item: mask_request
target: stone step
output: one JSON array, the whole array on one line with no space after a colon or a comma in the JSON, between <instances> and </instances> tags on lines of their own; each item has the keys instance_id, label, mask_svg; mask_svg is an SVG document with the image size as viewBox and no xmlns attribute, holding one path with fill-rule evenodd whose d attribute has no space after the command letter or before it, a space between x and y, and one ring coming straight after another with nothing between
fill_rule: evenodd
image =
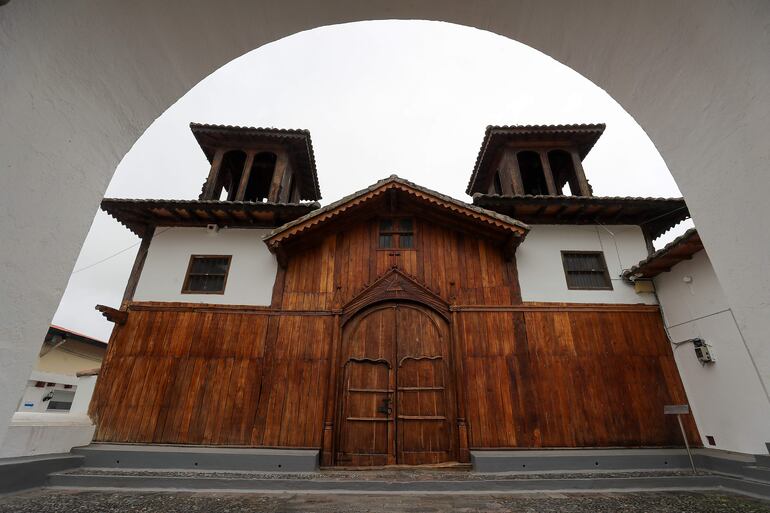
<instances>
[{"instance_id":1,"label":"stone step","mask_svg":"<svg viewBox=\"0 0 770 513\"><path fill-rule=\"evenodd\" d=\"M684 449L550 449L546 450L490 450L472 451L473 469L478 472L547 472L637 470L690 469L690 461Z\"/></svg>"},{"instance_id":2,"label":"stone step","mask_svg":"<svg viewBox=\"0 0 770 513\"><path fill-rule=\"evenodd\" d=\"M760 467L769 468L770 468L770 455L755 455L756 462L756 466Z\"/></svg>"},{"instance_id":3,"label":"stone step","mask_svg":"<svg viewBox=\"0 0 770 513\"><path fill-rule=\"evenodd\" d=\"M196 475L192 473L89 472L70 471L50 475L48 485L53 487L87 489L107 489L209 491L326 493L507 493L548 491L567 491L680 490L710 490L721 486L725 477L708 474L688 475L678 473L655 475L606 476L585 474L578 476L534 476L527 478L512 478L508 475L478 477L463 479L364 478L364 479L311 475L298 476L254 473L250 475L238 474L231 475L203 473Z\"/></svg>"},{"instance_id":4,"label":"stone step","mask_svg":"<svg viewBox=\"0 0 770 513\"><path fill-rule=\"evenodd\" d=\"M4 458L0 459L0 494L36 487L45 484L50 473L81 466L85 459L81 456L67 454L51 454L23 457Z\"/></svg>"},{"instance_id":5,"label":"stone step","mask_svg":"<svg viewBox=\"0 0 770 513\"><path fill-rule=\"evenodd\" d=\"M319 450L289 449L264 449L157 445L112 444L92 444L88 446L73 449L72 453L85 458L84 466L100 468L159 469L179 469L202 470L309 472L318 469Z\"/></svg>"},{"instance_id":6,"label":"stone step","mask_svg":"<svg viewBox=\"0 0 770 513\"><path fill-rule=\"evenodd\" d=\"M750 479L762 481L770 483L770 468L757 466L747 466L742 469L742 475Z\"/></svg>"}]
</instances>

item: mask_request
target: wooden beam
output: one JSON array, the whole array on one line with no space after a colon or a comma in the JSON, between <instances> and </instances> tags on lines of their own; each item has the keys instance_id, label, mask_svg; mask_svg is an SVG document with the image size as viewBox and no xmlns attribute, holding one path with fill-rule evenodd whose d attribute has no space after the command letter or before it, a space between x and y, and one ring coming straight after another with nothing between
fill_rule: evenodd
<instances>
[{"instance_id":1,"label":"wooden beam","mask_svg":"<svg viewBox=\"0 0 770 513\"><path fill-rule=\"evenodd\" d=\"M117 325L123 325L126 323L128 316L128 311L124 310L118 310L114 308L99 304L94 307L98 311L109 321L114 323Z\"/></svg>"},{"instance_id":2,"label":"wooden beam","mask_svg":"<svg viewBox=\"0 0 770 513\"><path fill-rule=\"evenodd\" d=\"M277 154L276 163L272 178L268 196L268 201L275 203L279 201L281 186L283 178L289 163L287 151L282 151Z\"/></svg>"},{"instance_id":3,"label":"wooden beam","mask_svg":"<svg viewBox=\"0 0 770 513\"><path fill-rule=\"evenodd\" d=\"M517 167L514 162L511 161L516 159L514 151L508 148L503 148L503 151L500 157L498 165L493 168L492 184L494 184L495 174L499 175L500 184L502 189L501 192L504 195L510 195L514 194L515 186L515 168Z\"/></svg>"},{"instance_id":4,"label":"wooden beam","mask_svg":"<svg viewBox=\"0 0 770 513\"><path fill-rule=\"evenodd\" d=\"M155 230L155 226L147 226L145 230L128 280L121 304L121 308L125 308L128 302L132 301L138 284L139 278L141 274L147 255L151 241L154 235Z\"/></svg>"},{"instance_id":5,"label":"wooden beam","mask_svg":"<svg viewBox=\"0 0 770 513\"><path fill-rule=\"evenodd\" d=\"M284 248L279 246L276 250L275 254L277 262L281 268L286 268L288 264L288 257L287 253Z\"/></svg>"},{"instance_id":6,"label":"wooden beam","mask_svg":"<svg viewBox=\"0 0 770 513\"><path fill-rule=\"evenodd\" d=\"M217 149L211 164L210 171L205 185L202 199L214 199L213 195L216 185L224 154L224 149Z\"/></svg>"},{"instance_id":7,"label":"wooden beam","mask_svg":"<svg viewBox=\"0 0 770 513\"><path fill-rule=\"evenodd\" d=\"M253 163L256 153L255 151L249 151L242 171L240 183L234 199L236 201L243 201L248 184Z\"/></svg>"},{"instance_id":8,"label":"wooden beam","mask_svg":"<svg viewBox=\"0 0 770 513\"><path fill-rule=\"evenodd\" d=\"M518 163L517 150L506 148L505 152L510 154L510 174L512 182L513 192L515 195L520 196L525 194L523 184L520 168Z\"/></svg>"},{"instance_id":9,"label":"wooden beam","mask_svg":"<svg viewBox=\"0 0 770 513\"><path fill-rule=\"evenodd\" d=\"M548 157L547 151L542 150L538 152L540 157L541 163L545 178L548 190L549 195L556 196L558 194L555 183L553 174Z\"/></svg>"},{"instance_id":10,"label":"wooden beam","mask_svg":"<svg viewBox=\"0 0 770 513\"><path fill-rule=\"evenodd\" d=\"M582 164L581 158L576 149L572 149L570 152L571 156L572 156L573 166L577 179L580 189L580 195L588 197L592 196L585 174ZM577 193L573 190L573 194Z\"/></svg>"}]
</instances>

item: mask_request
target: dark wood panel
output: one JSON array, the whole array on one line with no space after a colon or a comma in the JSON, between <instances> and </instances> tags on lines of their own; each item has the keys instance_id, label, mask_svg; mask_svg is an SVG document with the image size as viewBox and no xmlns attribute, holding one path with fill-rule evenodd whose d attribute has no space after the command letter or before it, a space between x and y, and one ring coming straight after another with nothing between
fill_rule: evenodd
<instances>
[{"instance_id":1,"label":"dark wood panel","mask_svg":"<svg viewBox=\"0 0 770 513\"><path fill-rule=\"evenodd\" d=\"M275 316L261 313L161 310L138 310L130 313L126 324L115 329L91 405L91 412L98 424L95 440L107 441L303 447L320 446L326 383L329 370L328 344L324 343L332 334L334 316ZM269 332L271 320L276 326Z\"/></svg>"},{"instance_id":2,"label":"dark wood panel","mask_svg":"<svg viewBox=\"0 0 770 513\"><path fill-rule=\"evenodd\" d=\"M681 437L675 418L663 415L663 405L686 403L686 398L659 315L655 312L624 312L578 311L487 312L457 312L454 316L463 354L467 401L466 407L472 447L482 448L503 447L665 446L682 444ZM695 423L688 417L686 426L691 444L700 444Z\"/></svg>"},{"instance_id":3,"label":"dark wood panel","mask_svg":"<svg viewBox=\"0 0 770 513\"><path fill-rule=\"evenodd\" d=\"M453 229L424 222L418 218L415 222L415 249L378 250L377 222L372 220L351 226L343 232L329 234L320 243L296 253L288 260L281 305L284 309L297 310L329 309L338 308L348 302L365 287L394 267L415 278L449 302L473 305L508 305L521 303L515 261L507 262L500 247L481 238L474 238Z\"/></svg>"}]
</instances>

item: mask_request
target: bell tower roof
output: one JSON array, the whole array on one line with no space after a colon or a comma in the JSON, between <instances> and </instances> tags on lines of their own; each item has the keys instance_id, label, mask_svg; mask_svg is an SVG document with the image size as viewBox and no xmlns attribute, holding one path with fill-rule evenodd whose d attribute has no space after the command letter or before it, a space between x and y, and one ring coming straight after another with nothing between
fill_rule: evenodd
<instances>
[{"instance_id":1,"label":"bell tower roof","mask_svg":"<svg viewBox=\"0 0 770 513\"><path fill-rule=\"evenodd\" d=\"M471 195L475 193L490 193L520 195L561 195L561 189L566 183L570 184L572 195L590 196L590 189L585 182L580 163L590 151L605 129L605 124L573 124L569 125L534 125L488 126L466 192ZM535 160L545 159L540 165L535 161L536 166L549 167L549 152L563 152L563 155L556 155L556 166L562 169L553 170L552 175L546 171L538 184L536 179L526 175L533 155L540 154ZM564 162L564 155L568 156L572 162ZM497 188L506 190L495 190L497 181Z\"/></svg>"},{"instance_id":2,"label":"bell tower roof","mask_svg":"<svg viewBox=\"0 0 770 513\"><path fill-rule=\"evenodd\" d=\"M295 195L290 191L288 182L283 184L284 194L281 201L290 201L305 200L316 201L321 198L311 137L309 130L248 127L194 123L190 123L191 130L206 157L219 176L210 176L200 199L216 199L217 187L225 189L228 193L228 199L249 199L248 191L238 191L237 179L245 174L249 168L246 164L249 159L259 170L266 182L263 187L269 187L271 178L281 179L273 173L279 170L287 181L291 177L291 188L296 189ZM223 167L225 172L232 173L232 177L219 172L219 167ZM262 194L251 194L258 196L266 195L266 191ZM277 201L276 197L268 201ZM281 183L276 186L281 189Z\"/></svg>"}]
</instances>

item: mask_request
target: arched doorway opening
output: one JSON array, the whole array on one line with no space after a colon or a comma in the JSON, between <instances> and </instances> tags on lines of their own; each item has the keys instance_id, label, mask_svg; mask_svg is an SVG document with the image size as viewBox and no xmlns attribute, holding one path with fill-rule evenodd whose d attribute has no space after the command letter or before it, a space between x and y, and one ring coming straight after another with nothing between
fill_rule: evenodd
<instances>
[{"instance_id":1,"label":"arched doorway opening","mask_svg":"<svg viewBox=\"0 0 770 513\"><path fill-rule=\"evenodd\" d=\"M449 326L444 318L425 306L405 301L393 301L378 304L356 314L343 328L338 389L338 403L335 464L346 466L417 465L457 461L456 407Z\"/></svg>"},{"instance_id":2,"label":"arched doorway opening","mask_svg":"<svg viewBox=\"0 0 770 513\"><path fill-rule=\"evenodd\" d=\"M61 5L12 2L3 7L4 28L0 41L8 73L3 73L2 126L8 182L0 201L9 214L2 228L11 244L5 251L12 272L5 273L1 284L11 307L1 319L0 337L7 345L0 354L8 364L0 388L21 391L38 350L38 344L59 301L97 205L117 162L158 114L224 61L286 35L315 27L356 20L386 18L430 18L487 29L537 48L593 79L629 110L657 141L693 211L748 347L757 353L758 372L767 377L770 361L764 338L769 322L761 305L767 304L769 278L761 273L770 238L762 228L764 217L755 213L767 188L768 176L760 172L769 154L762 138L770 125L767 106L755 99L768 97L770 69L764 65L768 40L766 8L750 3L714 3L708 10L685 3L671 3L656 10L642 3L631 8L599 2L588 8L565 2L556 7L546 3L485 3L470 9L458 2L372 2L352 11L344 1L300 9L242 1L225 10L206 2L160 8L143 1L127 9L119 2L102 2L88 6L89 27L79 22L84 13ZM0 398L0 436L18 400L12 393ZM45 208L29 198L46 197ZM190 14L180 23L180 11Z\"/></svg>"}]
</instances>

